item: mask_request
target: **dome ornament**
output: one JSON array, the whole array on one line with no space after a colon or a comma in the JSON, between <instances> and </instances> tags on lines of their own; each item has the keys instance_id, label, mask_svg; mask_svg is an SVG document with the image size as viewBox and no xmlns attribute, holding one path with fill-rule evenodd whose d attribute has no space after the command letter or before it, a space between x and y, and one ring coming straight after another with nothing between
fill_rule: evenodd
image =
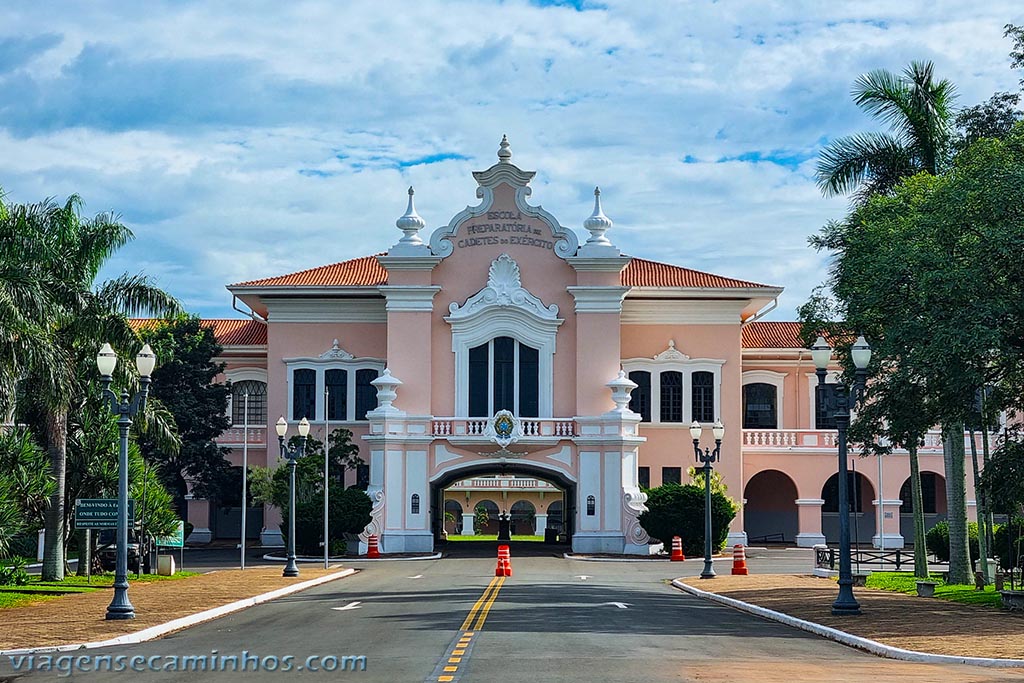
<instances>
[{"instance_id":1,"label":"dome ornament","mask_svg":"<svg viewBox=\"0 0 1024 683\"><path fill-rule=\"evenodd\" d=\"M500 163L510 163L512 157L512 153L510 148L510 144L508 140L507 135L503 134L502 140L501 140L497 154Z\"/></svg>"},{"instance_id":2,"label":"dome ornament","mask_svg":"<svg viewBox=\"0 0 1024 683\"><path fill-rule=\"evenodd\" d=\"M584 222L584 227L591 233L591 237L586 241L586 245L605 246L612 246L612 244L605 235L605 232L613 226L613 221L604 214L601 204L600 197L601 192L599 187L595 187L594 192L595 200L593 213Z\"/></svg>"},{"instance_id":3,"label":"dome ornament","mask_svg":"<svg viewBox=\"0 0 1024 683\"><path fill-rule=\"evenodd\" d=\"M408 190L409 197L408 202L407 209L404 215L397 219L396 226L403 231L404 235L400 240L399 244L414 246L419 246L424 244L418 233L418 231L426 226L426 221L416 213L414 202L414 189L411 185Z\"/></svg>"}]
</instances>

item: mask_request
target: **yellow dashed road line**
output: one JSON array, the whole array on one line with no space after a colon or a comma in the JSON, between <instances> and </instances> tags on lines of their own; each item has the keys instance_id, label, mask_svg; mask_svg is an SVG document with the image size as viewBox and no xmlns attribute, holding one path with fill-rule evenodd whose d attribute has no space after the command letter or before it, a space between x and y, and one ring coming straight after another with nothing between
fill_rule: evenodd
<instances>
[{"instance_id":1,"label":"yellow dashed road line","mask_svg":"<svg viewBox=\"0 0 1024 683\"><path fill-rule=\"evenodd\" d=\"M482 628L504 582L506 577L495 577L490 582L480 597L474 604L459 629L459 634L431 675L426 678L427 683L456 683L461 677L460 666L468 657L471 652L474 636Z\"/></svg>"}]
</instances>

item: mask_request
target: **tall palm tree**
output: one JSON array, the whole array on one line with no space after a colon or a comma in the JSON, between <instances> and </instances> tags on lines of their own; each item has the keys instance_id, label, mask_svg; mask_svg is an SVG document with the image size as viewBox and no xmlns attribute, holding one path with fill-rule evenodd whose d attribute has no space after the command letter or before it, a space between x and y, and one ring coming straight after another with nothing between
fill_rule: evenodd
<instances>
[{"instance_id":1,"label":"tall palm tree","mask_svg":"<svg viewBox=\"0 0 1024 683\"><path fill-rule=\"evenodd\" d=\"M934 81L933 63L914 61L899 75L883 69L872 71L859 77L851 90L855 103L868 114L888 125L890 131L862 133L836 138L821 151L816 169L817 183L826 196L849 194L859 203L873 195L889 193L900 180L922 171L938 174L949 157L954 119L953 103L956 97L956 87L948 80Z\"/></svg>"},{"instance_id":2,"label":"tall palm tree","mask_svg":"<svg viewBox=\"0 0 1024 683\"><path fill-rule=\"evenodd\" d=\"M41 424L41 440L48 453L56 486L46 513L46 543L42 576L48 580L61 580L64 574L65 505L64 496L69 414L84 402L86 384L94 378L94 359L99 345L106 340L122 352L133 353L140 344L126 317L174 315L181 309L177 301L142 276L125 274L101 283L95 282L101 269L113 254L133 238L132 232L111 214L100 214L89 220L81 217L81 199L75 194L62 206L52 200L30 205L10 205L0 221L0 233L16 234L18 238L5 255L17 261L24 277L8 288L28 303L21 310L19 323L24 331L9 345L27 351L18 363L22 408L34 413ZM121 363L120 372L131 373L132 363Z\"/></svg>"}]
</instances>

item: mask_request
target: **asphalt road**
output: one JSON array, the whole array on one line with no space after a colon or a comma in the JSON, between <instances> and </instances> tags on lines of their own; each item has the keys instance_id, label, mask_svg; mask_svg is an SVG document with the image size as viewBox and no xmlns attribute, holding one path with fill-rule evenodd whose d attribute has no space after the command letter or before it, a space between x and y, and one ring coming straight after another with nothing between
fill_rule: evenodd
<instances>
[{"instance_id":1,"label":"asphalt road","mask_svg":"<svg viewBox=\"0 0 1024 683\"><path fill-rule=\"evenodd\" d=\"M353 576L140 645L87 651L89 655L144 657L161 667L184 663L171 658L193 655L250 656L247 671L74 673L73 681L116 681L122 676L141 681L330 680L397 682L447 681L456 682L615 681L860 681L985 681L1024 680L1024 673L959 666L918 665L876 658L786 627L693 598L667 585L670 578L700 573L701 562L600 563L568 560L539 551L533 556L513 556L513 577L494 580L494 559L456 550L446 559L408 562L351 562L362 571ZM307 664L329 666L343 655L365 656L366 671L309 672ZM0 661L0 681L55 680L57 672L13 673L10 661ZM291 673L254 671L253 658L293 656Z\"/></svg>"}]
</instances>

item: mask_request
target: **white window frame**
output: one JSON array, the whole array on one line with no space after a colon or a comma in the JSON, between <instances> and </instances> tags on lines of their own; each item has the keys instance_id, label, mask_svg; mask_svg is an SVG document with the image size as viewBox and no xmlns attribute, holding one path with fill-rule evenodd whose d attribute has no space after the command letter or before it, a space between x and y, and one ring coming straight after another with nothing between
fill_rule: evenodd
<instances>
[{"instance_id":1,"label":"white window frame","mask_svg":"<svg viewBox=\"0 0 1024 683\"><path fill-rule=\"evenodd\" d=\"M315 371L315 387L316 405L315 416L306 416L309 421L316 423L324 422L326 415L326 403L323 398L326 385L325 380L326 371L332 369L347 370L346 416L344 420L331 420L332 424L354 423L365 424L368 420L355 420L356 372L362 369L376 370L379 376L383 371L385 366L384 360L368 358L359 358L348 361L337 360L301 359L284 359L287 369L288 401L286 411L290 420L301 420L302 416L291 416L294 404L294 389L293 374L295 370L310 369Z\"/></svg>"},{"instance_id":2,"label":"white window frame","mask_svg":"<svg viewBox=\"0 0 1024 683\"><path fill-rule=\"evenodd\" d=\"M651 422L640 423L646 425L689 426L692 422L692 373L704 371L713 373L713 397L715 419L721 419L721 400L722 368L726 362L724 359L701 359L677 360L629 359L621 361L622 369L627 375L634 371L646 371L651 373ZM661 422L661 373L670 371L681 372L683 384L683 399L682 422ZM712 422L703 422L706 427Z\"/></svg>"},{"instance_id":3,"label":"white window frame","mask_svg":"<svg viewBox=\"0 0 1024 683\"><path fill-rule=\"evenodd\" d=\"M229 370L225 370L224 374L225 380L233 384L237 382L246 381L258 381L264 383L267 387L269 400L269 386L267 370L262 368L236 368ZM229 418L233 417L233 389L228 396L228 402L226 416ZM270 421L269 408L269 402L267 420ZM245 425L236 425L232 424L232 427L242 427ZM252 427L261 425L249 425Z\"/></svg>"},{"instance_id":4,"label":"white window frame","mask_svg":"<svg viewBox=\"0 0 1024 683\"><path fill-rule=\"evenodd\" d=\"M514 405L513 412L516 416L520 416L520 344L531 346L510 335L496 335L499 336L510 336L514 342L513 365L514 363L513 376L515 389L514 394ZM494 396L494 343L495 337L486 342L488 355L488 385L487 389L488 403L488 417L495 415ZM539 397L541 390L541 371L538 363L538 413L542 412L539 407L540 403ZM468 412L468 372L467 374L467 416Z\"/></svg>"},{"instance_id":5,"label":"white window frame","mask_svg":"<svg viewBox=\"0 0 1024 683\"><path fill-rule=\"evenodd\" d=\"M751 384L760 383L772 385L776 386L776 430L784 429L785 425L783 411L785 392L785 379L788 374L769 370L751 370L742 372L742 387ZM741 393L741 409L742 409L744 397ZM741 416L741 420L745 418L745 414Z\"/></svg>"},{"instance_id":6,"label":"white window frame","mask_svg":"<svg viewBox=\"0 0 1024 683\"><path fill-rule=\"evenodd\" d=\"M810 429L815 430L819 429L816 422L817 418L816 401L816 388L818 384L817 373L805 373L808 383L808 387L809 419ZM838 384L839 377L839 373L832 371L827 371L825 384Z\"/></svg>"}]
</instances>

